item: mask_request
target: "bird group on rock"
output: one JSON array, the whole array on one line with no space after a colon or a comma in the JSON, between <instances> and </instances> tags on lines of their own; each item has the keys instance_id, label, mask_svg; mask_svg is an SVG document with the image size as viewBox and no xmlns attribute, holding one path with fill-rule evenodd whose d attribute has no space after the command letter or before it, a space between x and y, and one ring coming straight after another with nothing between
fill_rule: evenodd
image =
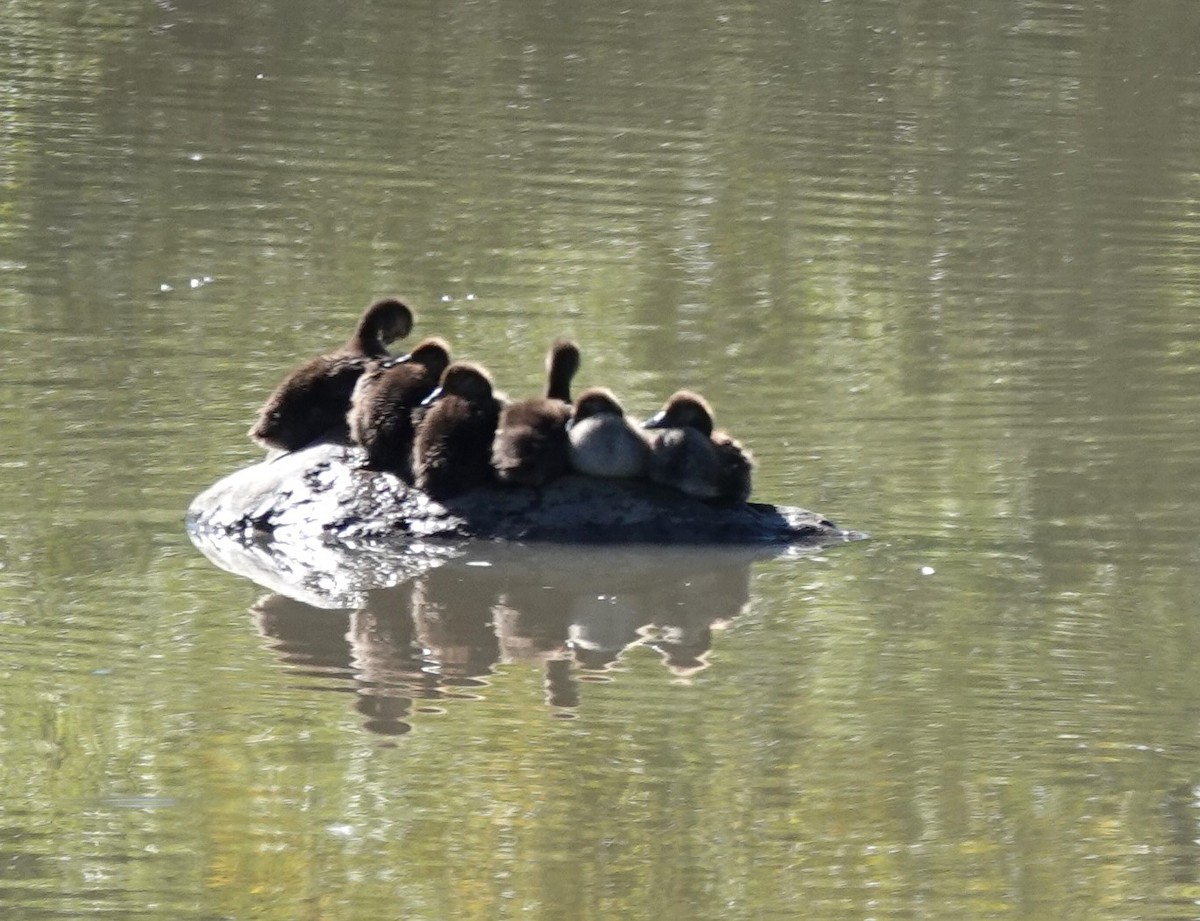
<instances>
[{"instance_id":1,"label":"bird group on rock","mask_svg":"<svg viewBox=\"0 0 1200 921\"><path fill-rule=\"evenodd\" d=\"M656 415L641 424L630 421L611 389L592 386L571 399L571 383L581 364L580 348L568 338L555 339L546 356L546 384L544 395L511 401L495 390L489 372L478 363L453 360L446 340L427 337L406 354L393 357L387 346L407 336L414 324L413 311L401 300L389 296L368 306L349 341L335 351L309 360L288 374L265 402L249 435L265 448L291 452L321 440L348 441L361 447L367 469L390 472L436 499L445 500L475 488L495 484L540 487L570 473L609 478L646 479L705 501L742 503L750 497L753 461L749 452L730 435L715 428L712 408L701 395L684 389L673 394Z\"/></svg>"}]
</instances>

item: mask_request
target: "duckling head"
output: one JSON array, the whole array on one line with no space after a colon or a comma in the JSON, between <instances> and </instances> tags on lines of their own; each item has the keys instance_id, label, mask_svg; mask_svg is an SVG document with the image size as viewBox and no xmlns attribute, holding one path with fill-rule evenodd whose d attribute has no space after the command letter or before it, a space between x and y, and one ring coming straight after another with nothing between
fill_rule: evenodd
<instances>
[{"instance_id":1,"label":"duckling head","mask_svg":"<svg viewBox=\"0 0 1200 921\"><path fill-rule=\"evenodd\" d=\"M494 397L491 378L485 369L478 364L467 362L455 362L447 367L441 377L439 385L423 402L422 406L427 406L448 395L457 396L471 403L482 403Z\"/></svg>"},{"instance_id":2,"label":"duckling head","mask_svg":"<svg viewBox=\"0 0 1200 921\"><path fill-rule=\"evenodd\" d=\"M396 364L411 362L422 365L426 368L433 379L440 380L450 363L451 357L448 343L440 337L431 337L421 341L407 354L396 359Z\"/></svg>"},{"instance_id":3,"label":"duckling head","mask_svg":"<svg viewBox=\"0 0 1200 921\"><path fill-rule=\"evenodd\" d=\"M351 344L362 354L374 357L386 356L386 346L394 340L404 338L412 329L414 318L411 309L402 301L396 298L390 297L377 300L366 309L360 320Z\"/></svg>"},{"instance_id":4,"label":"duckling head","mask_svg":"<svg viewBox=\"0 0 1200 921\"><path fill-rule=\"evenodd\" d=\"M595 387L585 390L575 401L571 425L576 424L590 417L607 414L623 417L625 412L611 390L601 387Z\"/></svg>"},{"instance_id":5,"label":"duckling head","mask_svg":"<svg viewBox=\"0 0 1200 921\"><path fill-rule=\"evenodd\" d=\"M559 337L552 344L546 358L547 387L546 394L547 398L560 400L570 404L570 383L579 369L581 361L580 351L575 342L565 337Z\"/></svg>"},{"instance_id":6,"label":"duckling head","mask_svg":"<svg viewBox=\"0 0 1200 921\"><path fill-rule=\"evenodd\" d=\"M711 436L714 426L712 409L706 400L698 394L690 391L678 391L669 398L661 411L643 424L644 428L651 429L674 428L694 428L706 436Z\"/></svg>"}]
</instances>

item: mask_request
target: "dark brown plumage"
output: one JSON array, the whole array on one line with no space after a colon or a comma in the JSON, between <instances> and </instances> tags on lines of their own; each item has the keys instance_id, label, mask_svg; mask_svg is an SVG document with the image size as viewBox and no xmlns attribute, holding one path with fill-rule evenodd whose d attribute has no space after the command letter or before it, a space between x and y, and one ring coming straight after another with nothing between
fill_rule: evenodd
<instances>
[{"instance_id":1,"label":"dark brown plumage","mask_svg":"<svg viewBox=\"0 0 1200 921\"><path fill-rule=\"evenodd\" d=\"M718 459L718 497L723 500L734 502L744 502L749 500L752 490L752 474L755 462L751 453L739 442L723 431L716 431L711 436Z\"/></svg>"},{"instance_id":2,"label":"dark brown plumage","mask_svg":"<svg viewBox=\"0 0 1200 921\"><path fill-rule=\"evenodd\" d=\"M570 467L570 442L566 427L571 417L570 384L580 364L579 348L570 339L560 338L553 343L546 359L547 384L545 397L528 399L510 404L502 411L492 449L492 464L500 481L509 484L536 487L541 486L567 473Z\"/></svg>"},{"instance_id":3,"label":"dark brown plumage","mask_svg":"<svg viewBox=\"0 0 1200 921\"><path fill-rule=\"evenodd\" d=\"M654 430L647 475L656 482L673 487L698 498L728 501L745 501L751 494L752 457L738 442L724 432L715 432L711 407L701 395L680 390L668 400L661 412L645 423L645 428Z\"/></svg>"},{"instance_id":4,"label":"dark brown plumage","mask_svg":"<svg viewBox=\"0 0 1200 921\"><path fill-rule=\"evenodd\" d=\"M413 313L403 302L394 298L385 298L375 302L362 314L353 336L338 350L309 360L288 374L265 403L254 426L249 431L250 437L264 447L290 451L297 450L323 437L345 439L348 435L346 417L354 387L359 377L372 361L388 357L387 344L407 335L413 324Z\"/></svg>"},{"instance_id":5,"label":"dark brown plumage","mask_svg":"<svg viewBox=\"0 0 1200 921\"><path fill-rule=\"evenodd\" d=\"M353 391L348 419L350 438L365 449L367 469L395 472L406 482L412 482L411 460L415 429L414 412L435 389L450 361L449 345L439 337L422 340L408 355L380 362L362 374Z\"/></svg>"},{"instance_id":6,"label":"dark brown plumage","mask_svg":"<svg viewBox=\"0 0 1200 921\"><path fill-rule=\"evenodd\" d=\"M458 361L447 368L437 389L425 402L427 410L417 429L413 450L414 484L433 498L443 500L494 482L494 472L490 462L493 437L498 423L501 407L493 392L491 379L480 365Z\"/></svg>"}]
</instances>

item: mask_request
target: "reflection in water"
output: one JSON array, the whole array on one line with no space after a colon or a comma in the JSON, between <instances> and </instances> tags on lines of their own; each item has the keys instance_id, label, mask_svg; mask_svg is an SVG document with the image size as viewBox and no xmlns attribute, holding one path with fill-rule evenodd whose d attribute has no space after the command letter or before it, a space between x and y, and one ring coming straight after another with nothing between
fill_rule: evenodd
<instances>
[{"instance_id":1,"label":"reflection in water","mask_svg":"<svg viewBox=\"0 0 1200 921\"><path fill-rule=\"evenodd\" d=\"M1200 338L1200 3L1024 2L484 3L165 0L143 3L7 2L0 34L0 326L4 509L0 554L0 914L7 918L446 918L811 919L1196 918L1200 886L1200 619ZM196 491L258 455L243 433L271 385L375 295L411 296L421 330L483 360L514 396L537 392L545 343L569 333L586 349L580 385L614 385L631 410L647 413L678 385L700 387L758 455L762 498L813 505L878 536L822 566L755 565L754 608L690 688L669 677L704 663L714 617L736 613L740 581L699 572L590 589L580 563L512 562L508 579L453 563L353 587L344 568L282 570L255 614L272 653L245 627L246 587L192 561L177 522ZM362 725L398 732L438 706L450 713L388 753ZM394 563L377 555L356 561L364 574Z\"/></svg>"},{"instance_id":2,"label":"reflection in water","mask_svg":"<svg viewBox=\"0 0 1200 921\"><path fill-rule=\"evenodd\" d=\"M580 702L579 680L597 680L629 647L642 644L658 651L669 672L683 677L705 667L714 629L742 613L749 602L750 552L724 549L535 548L487 547L488 558L465 557L430 570L399 585L364 590L364 602L356 609L329 610L278 594L265 595L252 608L259 631L288 666L302 674L351 681L366 729L386 736L408 733L413 709L430 707L429 701L472 697L498 664L537 666L545 672L545 701L563 718Z\"/></svg>"},{"instance_id":3,"label":"reflection in water","mask_svg":"<svg viewBox=\"0 0 1200 921\"><path fill-rule=\"evenodd\" d=\"M344 624L327 612L278 594L262 596L252 609L261 634L273 639L273 645L283 661L300 674L325 677L331 676L344 677L348 674L349 648Z\"/></svg>"}]
</instances>

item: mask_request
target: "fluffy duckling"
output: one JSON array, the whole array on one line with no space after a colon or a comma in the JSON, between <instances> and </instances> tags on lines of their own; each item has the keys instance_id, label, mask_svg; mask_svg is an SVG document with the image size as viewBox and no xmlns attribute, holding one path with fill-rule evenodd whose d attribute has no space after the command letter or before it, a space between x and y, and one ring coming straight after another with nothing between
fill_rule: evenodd
<instances>
[{"instance_id":1,"label":"fluffy duckling","mask_svg":"<svg viewBox=\"0 0 1200 921\"><path fill-rule=\"evenodd\" d=\"M724 431L715 431L711 436L719 463L719 499L731 502L745 502L749 500L752 490L752 474L755 464L752 454L739 442Z\"/></svg>"},{"instance_id":2,"label":"fluffy duckling","mask_svg":"<svg viewBox=\"0 0 1200 921\"><path fill-rule=\"evenodd\" d=\"M365 449L367 469L393 471L406 482L412 482L411 460L415 429L414 412L436 388L450 361L449 347L444 340L436 337L423 340L407 355L381 362L364 372L359 379L352 394L348 421L350 438Z\"/></svg>"},{"instance_id":3,"label":"fluffy duckling","mask_svg":"<svg viewBox=\"0 0 1200 921\"><path fill-rule=\"evenodd\" d=\"M388 356L387 345L392 341L406 336L413 326L413 314L406 304L394 297L375 301L362 315L353 336L338 350L312 359L298 367L285 377L261 409L256 422L249 432L250 437L264 447L289 451L297 450L326 435L345 439L348 433L346 417L354 387L360 375L371 362Z\"/></svg>"},{"instance_id":4,"label":"fluffy duckling","mask_svg":"<svg viewBox=\"0 0 1200 921\"><path fill-rule=\"evenodd\" d=\"M749 500L752 490L752 474L755 464L752 454L739 442L723 431L717 431L711 436L717 455L719 464L718 491L720 500L732 502L745 502Z\"/></svg>"},{"instance_id":5,"label":"fluffy duckling","mask_svg":"<svg viewBox=\"0 0 1200 921\"><path fill-rule=\"evenodd\" d=\"M501 406L494 394L490 377L480 365L464 362L456 362L448 366L442 376L440 386L423 402L428 408L416 431L412 463L415 485L435 499L447 499L466 491L493 482L494 474L490 461L493 437L498 423Z\"/></svg>"},{"instance_id":6,"label":"fluffy duckling","mask_svg":"<svg viewBox=\"0 0 1200 921\"><path fill-rule=\"evenodd\" d=\"M645 423L645 428L656 430L652 443L648 471L649 478L661 484L671 486L698 498L738 502L747 500L751 492L752 457L740 444L726 433L714 430L713 412L703 396L687 391L679 391L670 398L661 411Z\"/></svg>"},{"instance_id":7,"label":"fluffy duckling","mask_svg":"<svg viewBox=\"0 0 1200 921\"><path fill-rule=\"evenodd\" d=\"M509 484L539 487L567 473L570 467L570 442L566 426L571 419L570 384L580 365L580 354L575 342L560 337L552 345L546 360L547 384L545 397L522 400L506 406L502 412L492 449L492 464L500 481Z\"/></svg>"},{"instance_id":8,"label":"fluffy duckling","mask_svg":"<svg viewBox=\"0 0 1200 921\"><path fill-rule=\"evenodd\" d=\"M649 453L649 444L646 436L626 419L623 409L611 391L605 388L590 388L582 393L575 403L574 412L569 428L571 466L578 472L595 476L625 478L639 477L645 475Z\"/></svg>"}]
</instances>

